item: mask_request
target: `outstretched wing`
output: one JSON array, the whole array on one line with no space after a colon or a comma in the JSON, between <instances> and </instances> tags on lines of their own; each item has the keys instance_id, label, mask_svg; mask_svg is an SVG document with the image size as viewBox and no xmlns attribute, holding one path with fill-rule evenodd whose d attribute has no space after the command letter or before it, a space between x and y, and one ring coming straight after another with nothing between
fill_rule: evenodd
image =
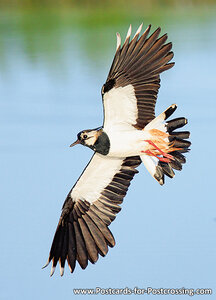
<instances>
[{"instance_id":1,"label":"outstretched wing","mask_svg":"<svg viewBox=\"0 0 216 300\"><path fill-rule=\"evenodd\" d=\"M170 52L173 44L169 43L165 44L167 39L167 33L158 39L161 29L159 28L148 38L151 26L149 25L145 32L138 38L142 28L142 24L138 29L133 39L130 42L131 30L130 26L124 43L121 48L121 37L117 32L117 49L106 83L102 86L102 91L104 110L104 128L111 127L117 123L124 123L132 125L140 129L150 122L155 116L155 106L158 92L160 85L160 73L171 68L175 63L168 63L173 57L173 52Z\"/></svg>"},{"instance_id":2,"label":"outstretched wing","mask_svg":"<svg viewBox=\"0 0 216 300\"><path fill-rule=\"evenodd\" d=\"M65 261L67 260L71 273L73 272L77 261L84 270L87 266L89 261L94 264L98 259L98 255L105 256L108 251L108 246L113 247L115 244L114 238L108 227L115 218L117 213L121 210L120 206L127 191L131 181L137 172L136 167L142 162L138 156L121 159L109 158L96 153L93 156L90 162L68 195L63 206L61 215L52 244L48 261L46 266L52 261L51 275L53 275L58 260L60 264L60 272L63 276Z\"/></svg>"}]
</instances>

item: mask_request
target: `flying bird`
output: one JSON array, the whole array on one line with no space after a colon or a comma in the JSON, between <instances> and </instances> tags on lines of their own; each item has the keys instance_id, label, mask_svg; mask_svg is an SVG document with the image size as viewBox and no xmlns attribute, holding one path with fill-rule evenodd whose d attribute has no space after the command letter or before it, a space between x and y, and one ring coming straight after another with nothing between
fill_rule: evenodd
<instances>
[{"instance_id":1,"label":"flying bird","mask_svg":"<svg viewBox=\"0 0 216 300\"><path fill-rule=\"evenodd\" d=\"M191 134L187 131L175 131L188 123L184 117L167 120L177 108L175 103L155 118L155 106L160 85L160 74L174 66L174 62L169 62L173 59L172 42L167 43L167 33L159 37L161 29L157 28L150 36L151 24L141 35L142 23L131 40L131 26L130 26L124 42L121 47L121 37L117 32L117 48L107 79L101 90L104 112L104 119L103 126L95 129L84 130L77 134L77 139L71 146L81 144L92 149L94 153L89 163L67 196L62 208L62 213L54 237L46 267L52 260L51 277L54 272L58 261L60 266L60 274L63 275L66 259L71 273L74 269L77 261L82 269L86 269L88 262L95 263L98 259L99 255L106 256L109 247L115 246L115 240L109 228L110 223L115 219L116 215L121 209L120 205L127 192L130 183L137 171L137 167L143 162L149 173L159 184L163 186L165 175L171 178L175 175L173 169L180 170L186 161L183 153L188 152L191 143L187 140Z\"/></svg>"}]
</instances>

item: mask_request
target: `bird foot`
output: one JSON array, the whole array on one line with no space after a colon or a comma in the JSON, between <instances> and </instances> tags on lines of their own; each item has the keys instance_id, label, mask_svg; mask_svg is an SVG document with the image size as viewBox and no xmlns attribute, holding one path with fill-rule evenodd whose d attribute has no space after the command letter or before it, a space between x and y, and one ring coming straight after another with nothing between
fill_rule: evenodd
<instances>
[{"instance_id":1,"label":"bird foot","mask_svg":"<svg viewBox=\"0 0 216 300\"><path fill-rule=\"evenodd\" d=\"M155 143L150 140L146 140L144 141L148 143L155 148L153 149L156 150L160 153L158 154L156 154L149 150L143 151L141 151L141 152L151 156L154 156L155 157L160 161L168 163L172 160L174 160L173 156L163 151L158 147L155 144ZM162 157L158 155L162 155L164 157Z\"/></svg>"}]
</instances>

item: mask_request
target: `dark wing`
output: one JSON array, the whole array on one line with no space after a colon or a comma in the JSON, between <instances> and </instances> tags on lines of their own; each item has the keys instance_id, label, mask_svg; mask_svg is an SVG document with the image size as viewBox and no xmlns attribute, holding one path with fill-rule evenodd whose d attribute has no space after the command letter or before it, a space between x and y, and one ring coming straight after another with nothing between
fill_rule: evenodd
<instances>
[{"instance_id":1,"label":"dark wing","mask_svg":"<svg viewBox=\"0 0 216 300\"><path fill-rule=\"evenodd\" d=\"M112 247L116 244L114 238L108 227L115 218L117 213L121 210L120 206L126 194L131 181L137 172L136 168L141 162L139 156L122 159L109 158L98 154L94 154L90 162L73 188L68 195L63 206L61 215L52 244L48 261L46 266L52 261L51 275L53 275L58 260L60 264L60 272L63 276L65 261L67 260L71 273L73 272L77 261L84 270L87 266L89 261L94 264L98 259L99 254L104 257L108 251L108 246Z\"/></svg>"},{"instance_id":2,"label":"dark wing","mask_svg":"<svg viewBox=\"0 0 216 300\"><path fill-rule=\"evenodd\" d=\"M130 42L131 26L130 26L123 46L121 48L121 39L119 34L117 34L117 50L106 82L102 88L102 92L104 108L104 128L112 126L116 122L126 122L140 129L150 122L155 116L155 106L160 85L160 73L171 68L175 63L168 63L173 57L173 52L170 52L173 44L169 43L165 44L167 39L167 34L165 34L158 39L161 29L159 28L149 37L150 24L145 32L139 37L141 30L142 24L138 29L133 39Z\"/></svg>"}]
</instances>

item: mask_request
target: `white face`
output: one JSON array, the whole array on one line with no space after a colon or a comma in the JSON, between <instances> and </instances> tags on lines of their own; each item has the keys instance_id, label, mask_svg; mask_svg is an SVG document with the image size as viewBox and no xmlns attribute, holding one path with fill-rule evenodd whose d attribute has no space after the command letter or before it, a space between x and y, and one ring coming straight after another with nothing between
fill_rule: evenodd
<instances>
[{"instance_id":1,"label":"white face","mask_svg":"<svg viewBox=\"0 0 216 300\"><path fill-rule=\"evenodd\" d=\"M90 131L85 131L81 132L80 137L80 138L84 145L89 146L93 146L95 143L98 137L98 131L94 130Z\"/></svg>"}]
</instances>

